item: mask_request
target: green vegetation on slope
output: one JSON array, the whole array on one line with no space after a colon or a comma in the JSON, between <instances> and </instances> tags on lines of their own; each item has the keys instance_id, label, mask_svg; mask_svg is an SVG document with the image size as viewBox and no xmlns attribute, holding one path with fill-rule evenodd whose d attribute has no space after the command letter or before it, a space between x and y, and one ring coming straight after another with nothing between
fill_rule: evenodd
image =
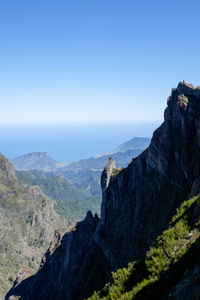
<instances>
[{"instance_id":1,"label":"green vegetation on slope","mask_svg":"<svg viewBox=\"0 0 200 300\"><path fill-rule=\"evenodd\" d=\"M200 223L200 195L183 202L170 224L168 229L159 236L154 244L146 254L145 260L131 262L127 268L120 269L112 274L112 282L107 284L103 290L94 293L90 300L108 299L112 300L117 299L160 299L160 294L167 293L166 282L170 278L171 291L170 295L171 299L177 299L175 295L173 298L173 293L177 293L179 281L182 280L181 284L191 284L191 282L187 283L188 279L188 272L193 273L190 269L195 258L194 253L199 252L200 248L200 231L199 227ZM176 290L173 290L173 285L177 284ZM198 271L200 271L200 266L198 266ZM193 281L196 282L196 277ZM195 287L193 292L195 294Z\"/></svg>"},{"instance_id":2,"label":"green vegetation on slope","mask_svg":"<svg viewBox=\"0 0 200 300\"><path fill-rule=\"evenodd\" d=\"M23 184L30 186L38 185L46 195L50 196L49 197L58 201L80 201L88 199L90 197L90 193L89 192L85 190L79 189L70 184L69 181L62 176L60 175L56 175L52 177L48 176L37 170L32 170L34 171L16 171L16 174L19 181Z\"/></svg>"},{"instance_id":3,"label":"green vegetation on slope","mask_svg":"<svg viewBox=\"0 0 200 300\"><path fill-rule=\"evenodd\" d=\"M56 200L55 207L56 212L61 215L66 219L69 226L74 225L78 221L83 220L88 210L91 210L92 213L100 214L101 195L96 195L92 196L89 192L85 190L79 189L70 184L67 179L60 175L56 175L52 177L48 176L37 170L31 171L15 171L19 181L25 185L30 186L38 185L46 195L55 200Z\"/></svg>"},{"instance_id":4,"label":"green vegetation on slope","mask_svg":"<svg viewBox=\"0 0 200 300\"><path fill-rule=\"evenodd\" d=\"M11 286L17 274L22 267L26 265L33 270L38 268L40 263L41 257L48 247L54 232L55 228L65 226L64 219L56 214L52 203L38 187L32 187L26 188L19 183L16 178L14 169L7 159L0 154L0 237L0 299L3 299L5 294Z\"/></svg>"},{"instance_id":5,"label":"green vegetation on slope","mask_svg":"<svg viewBox=\"0 0 200 300\"><path fill-rule=\"evenodd\" d=\"M102 195L96 195L89 197L87 200L83 201L75 201L77 202L71 201L60 201L55 204L55 211L59 214L63 216L68 222L69 226L73 225L78 221L84 219L87 212L89 209L93 214L95 213L100 214L101 196Z\"/></svg>"}]
</instances>

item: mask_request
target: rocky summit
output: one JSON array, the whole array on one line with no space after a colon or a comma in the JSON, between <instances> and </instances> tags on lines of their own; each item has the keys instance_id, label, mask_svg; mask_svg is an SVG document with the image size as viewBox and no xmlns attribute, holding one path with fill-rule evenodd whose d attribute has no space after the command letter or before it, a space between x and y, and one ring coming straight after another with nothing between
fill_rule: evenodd
<instances>
[{"instance_id":1,"label":"rocky summit","mask_svg":"<svg viewBox=\"0 0 200 300\"><path fill-rule=\"evenodd\" d=\"M40 300L59 300L63 299L70 300L84 299L92 295L95 290L99 290L112 279L111 272L123 267L127 267L129 262L140 260L144 258L148 250L162 233L167 229L172 218L182 203L190 197L196 195L200 192L200 88L181 82L172 92L167 101L167 107L164 113L164 122L154 133L149 147L138 156L131 161L127 168L121 169L116 169L112 157L103 172L101 181L103 198L100 219L89 212L83 221L78 223L75 229L54 240L54 247L51 246L44 256L39 270L32 276L26 273L21 281L16 279L13 287L8 293L6 299ZM111 298L105 294L102 299L118 299L116 295ZM192 218L198 217L198 211L193 211ZM198 299L191 296L184 299ZM181 300L181 293L176 297ZM146 298L137 299L151 299L147 294ZM187 238L182 238L187 244ZM93 299L99 299L95 295Z\"/></svg>"}]
</instances>

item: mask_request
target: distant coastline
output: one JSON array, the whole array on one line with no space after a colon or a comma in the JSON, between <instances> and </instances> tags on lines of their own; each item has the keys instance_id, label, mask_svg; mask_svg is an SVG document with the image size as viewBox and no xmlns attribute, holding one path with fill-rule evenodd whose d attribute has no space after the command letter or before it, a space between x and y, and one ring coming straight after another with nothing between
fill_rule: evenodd
<instances>
[{"instance_id":1,"label":"distant coastline","mask_svg":"<svg viewBox=\"0 0 200 300\"><path fill-rule=\"evenodd\" d=\"M17 156L36 151L47 152L57 160L68 163L100 154L112 150L120 144L136 136L145 137L150 137L157 126L161 125L161 121L150 121L140 122L118 122L102 123L98 122L80 123L46 124L0 124L0 152L10 159L14 158Z\"/></svg>"}]
</instances>

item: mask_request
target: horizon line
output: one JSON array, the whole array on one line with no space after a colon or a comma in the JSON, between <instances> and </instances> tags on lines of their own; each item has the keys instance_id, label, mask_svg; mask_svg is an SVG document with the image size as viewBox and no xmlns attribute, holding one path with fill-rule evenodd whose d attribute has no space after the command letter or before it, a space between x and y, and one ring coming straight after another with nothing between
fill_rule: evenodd
<instances>
[{"instance_id":1,"label":"horizon line","mask_svg":"<svg viewBox=\"0 0 200 300\"><path fill-rule=\"evenodd\" d=\"M71 121L62 121L54 122L56 121L34 122L0 122L0 126L19 125L55 125L80 124L90 124L94 123L98 124L119 123L151 123L155 122L155 123L159 122L163 122L163 119L158 119L150 120L152 119L146 120L142 120L143 119L139 120L96 120L85 120L77 121L79 120Z\"/></svg>"}]
</instances>

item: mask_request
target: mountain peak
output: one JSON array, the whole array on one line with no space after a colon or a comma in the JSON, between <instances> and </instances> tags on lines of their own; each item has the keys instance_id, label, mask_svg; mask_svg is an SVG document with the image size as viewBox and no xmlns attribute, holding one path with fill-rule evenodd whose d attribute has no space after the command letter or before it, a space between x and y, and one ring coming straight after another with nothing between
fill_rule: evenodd
<instances>
[{"instance_id":1,"label":"mountain peak","mask_svg":"<svg viewBox=\"0 0 200 300\"><path fill-rule=\"evenodd\" d=\"M101 180L101 187L103 192L105 191L109 184L110 179L112 175L113 169L115 169L115 160L111 157L110 156L109 160L108 164L107 164L102 173Z\"/></svg>"},{"instance_id":2,"label":"mountain peak","mask_svg":"<svg viewBox=\"0 0 200 300\"><path fill-rule=\"evenodd\" d=\"M35 152L28 154L31 156L36 155L34 156L44 157L48 157L49 155L49 153L47 152Z\"/></svg>"},{"instance_id":3,"label":"mountain peak","mask_svg":"<svg viewBox=\"0 0 200 300\"><path fill-rule=\"evenodd\" d=\"M198 86L195 88L192 84L188 83L187 84L184 80L178 84L177 88L173 88L172 91L171 95L169 96L168 100L170 100L170 97L174 95L178 95L182 94L190 96L192 95L196 97L200 97L200 87ZM169 104L169 101L168 102Z\"/></svg>"},{"instance_id":4,"label":"mountain peak","mask_svg":"<svg viewBox=\"0 0 200 300\"><path fill-rule=\"evenodd\" d=\"M0 177L2 182L4 176L4 179L7 178L7 180L16 180L16 176L15 171L13 167L9 161L1 154L0 155Z\"/></svg>"},{"instance_id":5,"label":"mountain peak","mask_svg":"<svg viewBox=\"0 0 200 300\"><path fill-rule=\"evenodd\" d=\"M15 169L20 170L31 170L36 169L45 171L49 171L56 170L57 168L66 166L66 164L55 160L49 156L48 152L32 152L34 153L30 153L23 155L11 160L12 164L14 165Z\"/></svg>"},{"instance_id":6,"label":"mountain peak","mask_svg":"<svg viewBox=\"0 0 200 300\"><path fill-rule=\"evenodd\" d=\"M183 80L184 81L180 82L179 81L178 88L184 88L182 87L186 88L185 87L195 90L195 88L192 84L188 83L187 83Z\"/></svg>"}]
</instances>

